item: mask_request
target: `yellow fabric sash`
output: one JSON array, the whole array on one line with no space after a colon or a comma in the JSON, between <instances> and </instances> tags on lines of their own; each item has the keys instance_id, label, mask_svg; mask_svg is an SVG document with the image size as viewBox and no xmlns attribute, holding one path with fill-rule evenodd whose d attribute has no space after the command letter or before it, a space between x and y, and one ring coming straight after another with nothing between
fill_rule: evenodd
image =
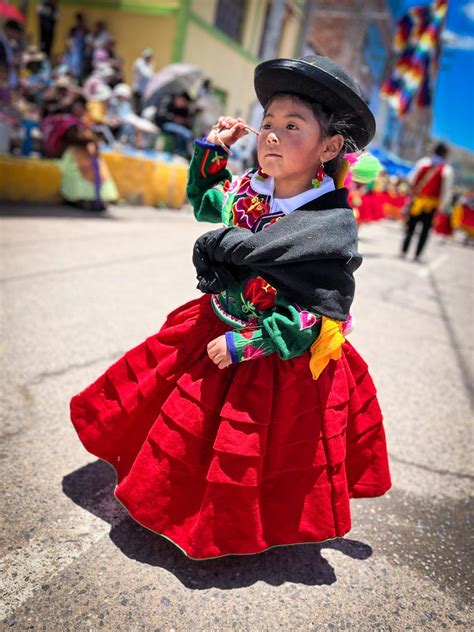
<instances>
[{"instance_id":1,"label":"yellow fabric sash","mask_svg":"<svg viewBox=\"0 0 474 632\"><path fill-rule=\"evenodd\" d=\"M310 348L311 354L310 367L314 381L317 380L331 359L338 360L341 356L341 346L346 341L342 333L342 322L330 319L323 315L320 334Z\"/></svg>"},{"instance_id":2,"label":"yellow fabric sash","mask_svg":"<svg viewBox=\"0 0 474 632\"><path fill-rule=\"evenodd\" d=\"M346 341L342 333L342 322L330 319L323 315L320 333L310 348L311 355L310 362L310 367L314 381L317 380L331 359L338 360L341 356L341 346ZM334 179L336 189L342 188L346 177L350 167L350 162L344 158Z\"/></svg>"},{"instance_id":3,"label":"yellow fabric sash","mask_svg":"<svg viewBox=\"0 0 474 632\"><path fill-rule=\"evenodd\" d=\"M429 213L438 206L439 201L438 197L428 196L420 196L414 198L410 210L410 216L417 216L423 213Z\"/></svg>"}]
</instances>

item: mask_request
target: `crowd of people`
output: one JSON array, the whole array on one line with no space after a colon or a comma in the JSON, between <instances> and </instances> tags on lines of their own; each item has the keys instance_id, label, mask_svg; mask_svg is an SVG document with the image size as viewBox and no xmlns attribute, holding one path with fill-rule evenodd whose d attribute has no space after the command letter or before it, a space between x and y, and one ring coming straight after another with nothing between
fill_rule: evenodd
<instances>
[{"instance_id":1,"label":"crowd of people","mask_svg":"<svg viewBox=\"0 0 474 632\"><path fill-rule=\"evenodd\" d=\"M146 90L155 73L152 48L146 48L132 66L132 85L126 84L123 60L117 51L117 41L103 20L90 27L84 14L76 13L61 54L52 54L57 10L54 0L39 3L38 11L40 46L29 45L21 23L13 20L5 22L0 32L0 153L27 156L61 159L63 179L62 194L65 200L84 208L100 210L117 197L117 190L100 155L100 146L171 151L189 160L194 135L207 133L220 111L209 80L204 80L193 98L183 89L173 91L147 107Z\"/></svg>"},{"instance_id":2,"label":"crowd of people","mask_svg":"<svg viewBox=\"0 0 474 632\"><path fill-rule=\"evenodd\" d=\"M21 23L13 20L6 21L0 31L0 153L61 159L63 196L66 201L86 209L103 210L108 202L117 199L117 188L100 154L100 147L168 150L187 159L191 158L193 138L206 136L214 123L222 114L222 103L215 95L211 81L204 78L193 96L184 89L175 89L154 100L146 93L155 75L154 52L146 47L131 68L132 85L125 83L124 62L117 50L117 40L102 19L89 26L86 15L77 13L60 54L53 54L53 44L58 13L56 0L44 0L38 4L39 46L29 45ZM409 177L390 176L383 172L373 183L363 183L353 180L350 187L350 200L359 225L386 218L407 221L407 236L401 252L406 253L417 224L422 224L422 237L415 252L420 255L432 226L446 238L457 228L464 229L468 241L474 236L473 194L453 190L449 164L445 170L442 211L413 213L412 201L416 194L418 166ZM238 170L255 165L255 138L251 134L233 147L233 158ZM436 156L435 163L444 157Z\"/></svg>"},{"instance_id":3,"label":"crowd of people","mask_svg":"<svg viewBox=\"0 0 474 632\"><path fill-rule=\"evenodd\" d=\"M399 220L403 222L406 228L401 250L402 258L407 255L418 228L414 257L416 261L420 261L428 240L429 234L433 230L447 240L459 229L465 234L465 243L471 243L474 237L474 194L470 191L454 185L454 170L448 162L448 147L443 143L437 143L431 154L420 159L407 176L401 177L381 172L377 179L366 184L353 180L350 184L349 198L359 226L384 219Z\"/></svg>"}]
</instances>

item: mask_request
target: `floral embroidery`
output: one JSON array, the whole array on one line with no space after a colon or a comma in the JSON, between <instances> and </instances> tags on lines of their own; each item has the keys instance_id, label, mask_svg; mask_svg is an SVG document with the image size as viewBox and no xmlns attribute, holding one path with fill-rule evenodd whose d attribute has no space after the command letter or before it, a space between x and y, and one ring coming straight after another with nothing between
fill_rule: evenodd
<instances>
[{"instance_id":1,"label":"floral embroidery","mask_svg":"<svg viewBox=\"0 0 474 632\"><path fill-rule=\"evenodd\" d=\"M238 182L237 180L226 180L222 185L222 190L227 193L233 191L237 188Z\"/></svg>"},{"instance_id":2,"label":"floral embroidery","mask_svg":"<svg viewBox=\"0 0 474 632\"><path fill-rule=\"evenodd\" d=\"M278 213L272 213L271 215L264 217L260 218L260 223L258 229L260 230L264 230L268 228L270 226L274 224L285 217L285 214L282 212Z\"/></svg>"},{"instance_id":3,"label":"floral embroidery","mask_svg":"<svg viewBox=\"0 0 474 632\"><path fill-rule=\"evenodd\" d=\"M245 195L249 195L254 196L255 194L250 184L251 180L251 172L247 173L241 178L239 187L236 193L237 196Z\"/></svg>"},{"instance_id":4,"label":"floral embroidery","mask_svg":"<svg viewBox=\"0 0 474 632\"><path fill-rule=\"evenodd\" d=\"M301 310L299 315L300 319L300 330L302 331L308 329L312 327L316 324L317 320L316 315L312 313L305 310Z\"/></svg>"},{"instance_id":5,"label":"floral embroidery","mask_svg":"<svg viewBox=\"0 0 474 632\"><path fill-rule=\"evenodd\" d=\"M244 329L239 332L239 333L241 336L249 340L253 338L255 333L255 330L251 329Z\"/></svg>"},{"instance_id":6,"label":"floral embroidery","mask_svg":"<svg viewBox=\"0 0 474 632\"><path fill-rule=\"evenodd\" d=\"M269 212L269 208L265 197L256 193L251 186L251 178L254 172L248 172L239 180L237 180L234 186L223 186L223 192L227 194L234 193L232 208L232 224L244 228L253 229L256 222L261 216ZM224 204L226 204L228 197L224 198Z\"/></svg>"},{"instance_id":7,"label":"floral embroidery","mask_svg":"<svg viewBox=\"0 0 474 632\"><path fill-rule=\"evenodd\" d=\"M260 358L276 352L283 358L295 357L309 346L319 332L320 316L312 313L280 296L282 309L270 327L263 326L263 321L275 308L278 296L274 287L261 277L249 278L223 292L212 296L211 302L214 312L227 326L226 341L234 363ZM215 181L209 192L209 201L219 212L224 225L242 227L257 233L285 217L283 212L271 213L269 206L272 192L272 178L253 169L240 177L231 177L225 169L227 158L220 153L207 148L203 151L206 161L195 161L193 169L207 172L197 174Z\"/></svg>"},{"instance_id":8,"label":"floral embroidery","mask_svg":"<svg viewBox=\"0 0 474 632\"><path fill-rule=\"evenodd\" d=\"M240 319L227 312L223 307L219 301L217 295L212 295L211 303L214 310L218 317L225 322L231 325L233 328L240 329L248 327L252 327L257 325L257 318L249 318L245 320ZM231 301L233 303L235 299Z\"/></svg>"},{"instance_id":9,"label":"floral embroidery","mask_svg":"<svg viewBox=\"0 0 474 632\"><path fill-rule=\"evenodd\" d=\"M349 335L353 330L354 325L353 322L353 318L351 314L349 314L347 321L343 322L342 325L342 334L345 336Z\"/></svg>"},{"instance_id":10,"label":"floral embroidery","mask_svg":"<svg viewBox=\"0 0 474 632\"><path fill-rule=\"evenodd\" d=\"M206 167L206 163L210 153L210 149L207 149L204 153L200 166L200 173L203 178L207 178Z\"/></svg>"},{"instance_id":11,"label":"floral embroidery","mask_svg":"<svg viewBox=\"0 0 474 632\"><path fill-rule=\"evenodd\" d=\"M264 203L260 197L255 195L250 196L238 197L233 206L233 218L236 225L247 228L252 229L256 222L262 214L269 212L268 206Z\"/></svg>"},{"instance_id":12,"label":"floral embroidery","mask_svg":"<svg viewBox=\"0 0 474 632\"><path fill-rule=\"evenodd\" d=\"M275 306L276 290L267 282L261 277L257 277L248 281L243 294L246 303L250 303L253 307L261 312L262 312Z\"/></svg>"},{"instance_id":13,"label":"floral embroidery","mask_svg":"<svg viewBox=\"0 0 474 632\"><path fill-rule=\"evenodd\" d=\"M258 230L266 228L285 216L281 213L270 214L269 197L259 193L252 188L252 177L260 172L250 171L240 178L236 178L217 184L214 188L220 191L225 195L222 203L223 209L222 219L226 225L232 225L249 229L255 231L257 223L262 220L261 225ZM218 155L217 159L220 165L225 165L226 158ZM262 180L268 178L267 174L263 174Z\"/></svg>"},{"instance_id":14,"label":"floral embroidery","mask_svg":"<svg viewBox=\"0 0 474 632\"><path fill-rule=\"evenodd\" d=\"M264 351L261 347L257 347L251 344L248 344L243 351L243 360L247 360L254 359L259 357L263 357L265 355Z\"/></svg>"},{"instance_id":15,"label":"floral embroidery","mask_svg":"<svg viewBox=\"0 0 474 632\"><path fill-rule=\"evenodd\" d=\"M239 179L233 179L231 180L227 180L214 186L213 188L218 191L222 192L223 196L222 207L222 219L225 225L233 225L232 216L232 206L234 193L239 185Z\"/></svg>"},{"instance_id":16,"label":"floral embroidery","mask_svg":"<svg viewBox=\"0 0 474 632\"><path fill-rule=\"evenodd\" d=\"M208 174L213 175L217 173L223 169L227 163L227 159L221 155L216 152L215 151L214 156L211 160L211 163L208 168Z\"/></svg>"}]
</instances>

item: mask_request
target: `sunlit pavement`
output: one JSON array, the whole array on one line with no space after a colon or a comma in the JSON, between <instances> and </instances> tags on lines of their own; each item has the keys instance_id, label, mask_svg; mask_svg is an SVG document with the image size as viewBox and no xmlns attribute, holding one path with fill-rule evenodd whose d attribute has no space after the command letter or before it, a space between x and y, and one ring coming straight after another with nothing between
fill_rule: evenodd
<instances>
[{"instance_id":1,"label":"sunlit pavement","mask_svg":"<svg viewBox=\"0 0 474 632\"><path fill-rule=\"evenodd\" d=\"M157 330L170 310L197 295L191 261L192 241L211 226L196 223L189 210L167 211L144 208L115 208L101 218L63 208L2 207L3 408L5 415L0 457L2 494L3 624L6 629L59 631L78 630L147 631L236 630L472 630L469 588L472 584L472 515L467 501L473 478L470 396L473 352L473 250L462 245L460 236L447 246L432 235L423 265L400 259L401 225L385 222L361 227L360 249L366 260L357 274L357 296L353 309L355 329L350 338L370 365L385 416L394 488L383 498L353 501L353 530L344 541L275 549L257 556L200 562L188 561L173 545L136 525L112 497L114 475L108 466L83 450L68 419L68 400L127 350Z\"/></svg>"}]
</instances>

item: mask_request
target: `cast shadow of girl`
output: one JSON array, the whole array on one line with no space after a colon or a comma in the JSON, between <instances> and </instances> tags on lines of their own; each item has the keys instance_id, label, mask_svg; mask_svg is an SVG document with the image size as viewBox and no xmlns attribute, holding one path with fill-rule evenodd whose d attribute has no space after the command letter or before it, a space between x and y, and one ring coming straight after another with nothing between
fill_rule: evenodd
<instances>
[{"instance_id":1,"label":"cast shadow of girl","mask_svg":"<svg viewBox=\"0 0 474 632\"><path fill-rule=\"evenodd\" d=\"M165 569L177 577L187 588L200 590L212 588L231 589L249 586L260 580L275 586L288 582L317 586L334 584L337 579L334 569L322 555L323 549L334 549L356 560L367 560L373 553L369 545L353 540L340 538L318 544L306 544L278 547L253 556L229 556L210 560L198 561L189 559L172 543L138 525L116 501L110 502L116 480L113 468L103 461L97 460L64 477L62 485L64 493L75 503L111 525L110 538L126 556L139 562Z\"/></svg>"}]
</instances>

